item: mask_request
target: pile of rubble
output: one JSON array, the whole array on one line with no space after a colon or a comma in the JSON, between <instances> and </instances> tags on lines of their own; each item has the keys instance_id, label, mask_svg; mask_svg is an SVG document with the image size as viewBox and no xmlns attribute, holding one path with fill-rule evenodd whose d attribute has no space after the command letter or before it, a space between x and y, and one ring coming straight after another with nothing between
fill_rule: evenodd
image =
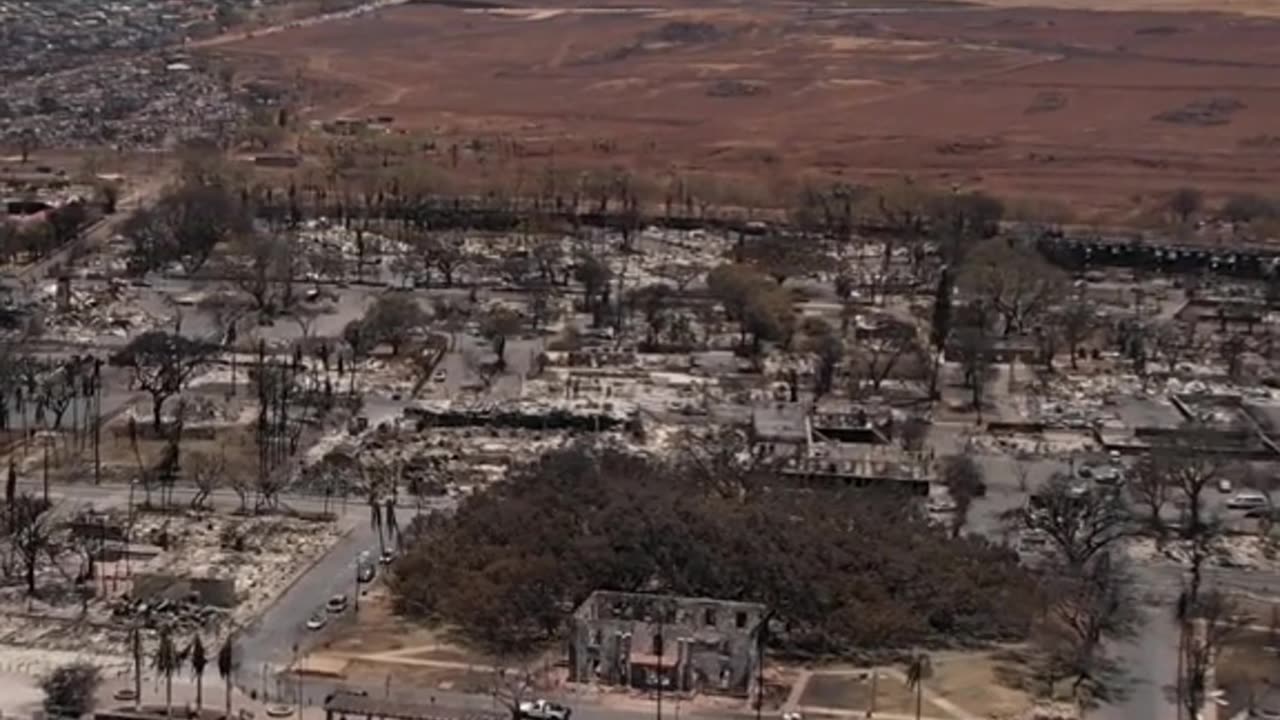
<instances>
[{"instance_id":1,"label":"pile of rubble","mask_svg":"<svg viewBox=\"0 0 1280 720\"><path fill-rule=\"evenodd\" d=\"M1280 550L1274 540L1253 534L1233 535L1221 537L1214 543L1210 563L1220 567L1239 568L1274 571L1280 568ZM1134 562L1143 563L1154 561L1171 561L1180 565L1191 565L1192 552L1188 541L1170 540L1160 543L1152 538L1137 538L1126 544L1126 553Z\"/></svg>"},{"instance_id":2,"label":"pile of rubble","mask_svg":"<svg viewBox=\"0 0 1280 720\"><path fill-rule=\"evenodd\" d=\"M89 663L98 668L104 678L123 677L129 673L131 667L128 661L119 656L94 653L75 648L60 650L0 645L0 673L19 674L37 678L46 676L56 668L72 663Z\"/></svg>"},{"instance_id":3,"label":"pile of rubble","mask_svg":"<svg viewBox=\"0 0 1280 720\"><path fill-rule=\"evenodd\" d=\"M39 653L88 655L102 658L105 664L112 664L110 657L123 655L128 632L124 629L82 622L67 621L19 615L0 614L0 663L20 662L25 653L20 652L18 648L38 648Z\"/></svg>"},{"instance_id":4,"label":"pile of rubble","mask_svg":"<svg viewBox=\"0 0 1280 720\"><path fill-rule=\"evenodd\" d=\"M1069 703L1046 701L1041 701L1017 716L1015 720L1078 720L1081 716L1079 709Z\"/></svg>"},{"instance_id":5,"label":"pile of rubble","mask_svg":"<svg viewBox=\"0 0 1280 720\"><path fill-rule=\"evenodd\" d=\"M290 0L68 0L0 0L0 30L6 41L0 47L0 77L11 79L63 70L97 62L103 55L153 50L215 35L225 27L251 18L251 13L264 5L280 5ZM347 0L346 5L356 5L360 0Z\"/></svg>"},{"instance_id":6,"label":"pile of rubble","mask_svg":"<svg viewBox=\"0 0 1280 720\"><path fill-rule=\"evenodd\" d=\"M56 281L43 286L36 299L36 309L42 317L46 334L70 341L92 342L104 336L127 338L155 325L163 319L150 314L139 304L137 291L122 280L112 280L105 286L60 287Z\"/></svg>"},{"instance_id":7,"label":"pile of rubble","mask_svg":"<svg viewBox=\"0 0 1280 720\"><path fill-rule=\"evenodd\" d=\"M0 111L4 111L9 132L15 136L33 134L44 146L77 147L110 145L125 148L149 148L193 137L215 137L224 135L246 116L246 110L237 102L224 83L214 75L181 63L169 63L160 58L134 57L90 64L56 74L9 83L0 88Z\"/></svg>"},{"instance_id":8,"label":"pile of rubble","mask_svg":"<svg viewBox=\"0 0 1280 720\"><path fill-rule=\"evenodd\" d=\"M127 627L136 624L151 628L166 626L183 633L198 631L216 634L232 624L246 624L282 593L291 579L336 542L341 532L331 524L318 524L290 518L140 514L135 522L131 546L132 562L105 557L97 563L97 578L88 585L100 595L84 599L69 582L81 557L77 553L60 558L61 568L41 567L38 579L40 600L28 599L21 583L4 586L0 603L0 646L35 647L112 656L124 653ZM107 526L123 521L118 517ZM149 561L143 556L156 553Z\"/></svg>"},{"instance_id":9,"label":"pile of rubble","mask_svg":"<svg viewBox=\"0 0 1280 720\"><path fill-rule=\"evenodd\" d=\"M178 576L227 578L234 584L235 604L225 616L236 623L248 622L286 588L288 582L312 560L328 550L338 539L340 531L330 523L320 524L282 517L258 517L246 518L212 515L207 517L143 516L138 522L137 535L144 538L165 534L169 549L137 571L143 573L162 573ZM207 611L192 609L189 603L172 601L167 610L190 617L194 611L203 620ZM158 606L138 607L134 609L155 612Z\"/></svg>"},{"instance_id":10,"label":"pile of rubble","mask_svg":"<svg viewBox=\"0 0 1280 720\"><path fill-rule=\"evenodd\" d=\"M345 434L333 433L322 438L308 455L306 463L293 480L295 489L316 493L326 492L364 500L370 491L370 484L394 481L400 493L410 492L414 496L402 501L402 506L412 506L433 497L464 496L502 477L514 463L537 457L565 443L568 436L561 432L490 426L435 427L428 433L400 431L389 427L371 430L354 442Z\"/></svg>"}]
</instances>

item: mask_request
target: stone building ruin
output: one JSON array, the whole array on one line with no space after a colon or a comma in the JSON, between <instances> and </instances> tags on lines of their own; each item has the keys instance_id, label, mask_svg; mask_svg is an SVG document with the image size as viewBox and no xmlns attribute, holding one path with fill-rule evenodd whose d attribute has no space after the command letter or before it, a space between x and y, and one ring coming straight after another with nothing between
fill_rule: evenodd
<instances>
[{"instance_id":1,"label":"stone building ruin","mask_svg":"<svg viewBox=\"0 0 1280 720\"><path fill-rule=\"evenodd\" d=\"M570 681L634 689L749 696L754 692L759 669L761 632L766 621L766 608L760 604L709 599L596 590L574 613L569 640Z\"/></svg>"}]
</instances>

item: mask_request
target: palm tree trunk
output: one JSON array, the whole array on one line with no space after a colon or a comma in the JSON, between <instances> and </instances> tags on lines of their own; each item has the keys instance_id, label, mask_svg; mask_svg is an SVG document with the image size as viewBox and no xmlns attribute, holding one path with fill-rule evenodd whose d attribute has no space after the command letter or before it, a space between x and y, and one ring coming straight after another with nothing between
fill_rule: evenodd
<instances>
[{"instance_id":1,"label":"palm tree trunk","mask_svg":"<svg viewBox=\"0 0 1280 720\"><path fill-rule=\"evenodd\" d=\"M140 709L141 705L142 686L141 665L142 662L140 644L140 636L136 634L131 638L132 644L132 650L134 662L134 703L135 709ZM140 632L135 629L134 633Z\"/></svg>"},{"instance_id":2,"label":"palm tree trunk","mask_svg":"<svg viewBox=\"0 0 1280 720\"><path fill-rule=\"evenodd\" d=\"M230 720L232 711L232 679L229 674L225 679L225 720Z\"/></svg>"},{"instance_id":3,"label":"palm tree trunk","mask_svg":"<svg viewBox=\"0 0 1280 720\"><path fill-rule=\"evenodd\" d=\"M166 718L172 718L172 675L166 673L165 688Z\"/></svg>"},{"instance_id":4,"label":"palm tree trunk","mask_svg":"<svg viewBox=\"0 0 1280 720\"><path fill-rule=\"evenodd\" d=\"M921 720L922 706L922 682L917 681L916 688L916 704L915 712L916 720Z\"/></svg>"},{"instance_id":5,"label":"palm tree trunk","mask_svg":"<svg viewBox=\"0 0 1280 720\"><path fill-rule=\"evenodd\" d=\"M203 678L202 673L198 673L196 679L196 705L197 715L199 715L202 709L203 699Z\"/></svg>"}]
</instances>

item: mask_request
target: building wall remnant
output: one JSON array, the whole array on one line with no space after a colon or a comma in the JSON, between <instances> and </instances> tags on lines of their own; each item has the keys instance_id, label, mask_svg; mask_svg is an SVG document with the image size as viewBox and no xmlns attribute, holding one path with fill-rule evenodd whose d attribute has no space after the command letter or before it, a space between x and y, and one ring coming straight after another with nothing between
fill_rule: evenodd
<instances>
[{"instance_id":1,"label":"building wall remnant","mask_svg":"<svg viewBox=\"0 0 1280 720\"><path fill-rule=\"evenodd\" d=\"M574 612L569 639L570 681L628 688L655 689L689 694L701 692L741 696L753 694L760 663L760 634L766 619L766 608L761 604L712 599L606 591L596 591Z\"/></svg>"}]
</instances>

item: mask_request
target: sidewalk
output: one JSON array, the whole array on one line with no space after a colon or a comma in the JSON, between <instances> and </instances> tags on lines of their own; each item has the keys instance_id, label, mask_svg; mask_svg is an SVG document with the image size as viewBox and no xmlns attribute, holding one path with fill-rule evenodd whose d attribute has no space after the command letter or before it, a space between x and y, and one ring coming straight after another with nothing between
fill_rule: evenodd
<instances>
[{"instance_id":1,"label":"sidewalk","mask_svg":"<svg viewBox=\"0 0 1280 720\"><path fill-rule=\"evenodd\" d=\"M172 685L172 697L173 717L177 719L185 717L185 708L195 709L196 685L188 670L181 677L175 676ZM129 708L134 705L133 701L116 700L113 694L123 689L133 690L133 681L128 676L105 681L99 689L97 697L97 708ZM203 690L203 706L205 710L214 710L220 712L225 708L225 686L214 667L210 666L206 673ZM148 707L163 707L165 700L164 682L153 677L154 673L147 672L144 676L142 687L142 705ZM232 692L232 714L238 716L242 710L252 714L255 719L267 718L268 703L251 699L233 687ZM306 707L301 717L307 720L324 720L324 710L319 707ZM300 718L295 709L293 718Z\"/></svg>"}]
</instances>

